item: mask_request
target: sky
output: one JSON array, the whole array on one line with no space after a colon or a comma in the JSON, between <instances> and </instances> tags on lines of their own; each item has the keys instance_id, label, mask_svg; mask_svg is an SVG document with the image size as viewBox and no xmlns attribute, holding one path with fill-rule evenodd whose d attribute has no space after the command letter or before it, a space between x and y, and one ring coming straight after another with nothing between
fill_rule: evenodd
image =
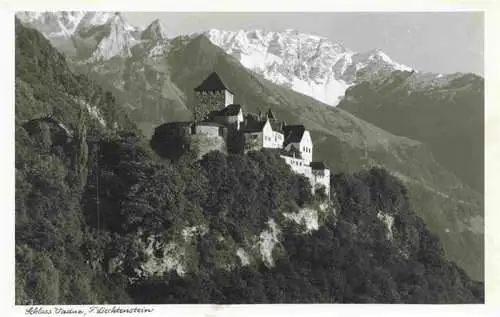
<instances>
[{"instance_id":1,"label":"sky","mask_svg":"<svg viewBox=\"0 0 500 317\"><path fill-rule=\"evenodd\" d=\"M272 31L281 31L285 29L294 29L304 33L324 36L356 52L361 52L379 48L395 61L412 67L418 70L441 73L468 72L484 75L484 16L482 12L307 12L270 13L260 12L223 13L166 12L126 12L125 15L130 23L137 26L145 26L158 17L165 26L170 37L202 31L212 28L227 30L254 29L262 29Z\"/></svg>"}]
</instances>

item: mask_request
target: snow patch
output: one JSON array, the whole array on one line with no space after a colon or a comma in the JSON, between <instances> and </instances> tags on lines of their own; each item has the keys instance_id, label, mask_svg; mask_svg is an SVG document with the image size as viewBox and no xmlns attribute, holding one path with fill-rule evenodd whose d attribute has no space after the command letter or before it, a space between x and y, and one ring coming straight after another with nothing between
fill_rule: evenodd
<instances>
[{"instance_id":1,"label":"snow patch","mask_svg":"<svg viewBox=\"0 0 500 317\"><path fill-rule=\"evenodd\" d=\"M240 61L243 66L261 75L268 80L333 106L337 105L349 87L357 82L357 71L366 69L369 74L376 74L381 71L390 72L397 70L411 71L412 68L395 62L379 49L363 53L356 53L323 37L301 33L295 30L286 30L282 32L269 32L261 30L243 31L228 31L212 29L205 33L212 43L220 47Z\"/></svg>"},{"instance_id":2,"label":"snow patch","mask_svg":"<svg viewBox=\"0 0 500 317\"><path fill-rule=\"evenodd\" d=\"M156 44L151 48L150 48L148 53L148 57L152 57L165 56L168 54L170 47L170 46L168 43L164 42L160 42Z\"/></svg>"},{"instance_id":3,"label":"snow patch","mask_svg":"<svg viewBox=\"0 0 500 317\"><path fill-rule=\"evenodd\" d=\"M90 60L90 61L107 60L116 56L127 57L131 56L131 48L136 41L132 36L129 31L126 30L126 25L123 19L120 15L115 15L107 22L109 29L109 34L100 41Z\"/></svg>"}]
</instances>

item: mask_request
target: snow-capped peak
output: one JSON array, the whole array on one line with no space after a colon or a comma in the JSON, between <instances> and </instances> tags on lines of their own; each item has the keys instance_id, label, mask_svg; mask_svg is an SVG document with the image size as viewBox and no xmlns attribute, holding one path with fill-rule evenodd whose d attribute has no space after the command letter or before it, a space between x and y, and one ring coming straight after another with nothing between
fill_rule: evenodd
<instances>
[{"instance_id":1,"label":"snow-capped peak","mask_svg":"<svg viewBox=\"0 0 500 317\"><path fill-rule=\"evenodd\" d=\"M82 18L78 27L79 30L83 30L102 25L106 24L109 20L115 16L116 14L112 12L87 12Z\"/></svg>"},{"instance_id":2,"label":"snow-capped peak","mask_svg":"<svg viewBox=\"0 0 500 317\"><path fill-rule=\"evenodd\" d=\"M357 53L345 48L342 44L332 42L326 37L302 33L293 29L287 29L282 32L274 32L259 30L243 31L228 31L212 29L204 34L216 45L235 57L246 67L262 75L267 79L331 105L336 105L345 93L346 89L360 79L357 75L359 70L366 69L371 73L388 72L396 70L411 70L410 67L396 63L389 56L379 49L361 53Z\"/></svg>"},{"instance_id":3,"label":"snow-capped peak","mask_svg":"<svg viewBox=\"0 0 500 317\"><path fill-rule=\"evenodd\" d=\"M107 19L105 25L107 28L107 36L103 37L99 43L91 58L91 61L106 60L116 56L131 56L131 47L135 45L136 41L130 32L127 27L128 24L120 13L115 13Z\"/></svg>"},{"instance_id":4,"label":"snow-capped peak","mask_svg":"<svg viewBox=\"0 0 500 317\"><path fill-rule=\"evenodd\" d=\"M80 22L80 21L85 14L84 12L74 12L66 11L64 12L18 12L16 15L22 23L27 24L37 29L41 32L48 38L70 37L74 33Z\"/></svg>"},{"instance_id":5,"label":"snow-capped peak","mask_svg":"<svg viewBox=\"0 0 500 317\"><path fill-rule=\"evenodd\" d=\"M144 40L163 40L167 39L167 33L165 27L162 22L158 19L155 19L141 34L141 39Z\"/></svg>"},{"instance_id":6,"label":"snow-capped peak","mask_svg":"<svg viewBox=\"0 0 500 317\"><path fill-rule=\"evenodd\" d=\"M368 79L389 73L395 70L412 71L412 68L394 61L380 49L357 53L323 36L307 34L294 29L289 29L279 32L259 29L231 31L211 29L203 33L209 40L239 60L243 66L262 75L267 79L328 104L335 106L345 94L347 88L361 80ZM105 60L117 56L131 56L131 48L141 42L139 53L150 57L166 55L170 45L164 25L157 19L143 30L129 24L120 13L110 12L21 12L16 14L23 23L27 23L41 31L47 38L68 40L72 37L83 39L84 45L91 45L87 49L91 52L89 61Z\"/></svg>"}]
</instances>

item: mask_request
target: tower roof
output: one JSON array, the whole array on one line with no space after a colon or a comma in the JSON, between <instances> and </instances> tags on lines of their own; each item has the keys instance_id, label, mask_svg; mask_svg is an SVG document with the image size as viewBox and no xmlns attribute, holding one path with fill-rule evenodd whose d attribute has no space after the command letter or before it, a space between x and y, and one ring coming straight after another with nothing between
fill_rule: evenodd
<instances>
[{"instance_id":1,"label":"tower roof","mask_svg":"<svg viewBox=\"0 0 500 317\"><path fill-rule=\"evenodd\" d=\"M216 91L227 90L231 92L222 81L218 74L216 72L212 72L199 86L194 89L196 91Z\"/></svg>"},{"instance_id":2,"label":"tower roof","mask_svg":"<svg viewBox=\"0 0 500 317\"><path fill-rule=\"evenodd\" d=\"M267 117L271 120L276 120L276 118L272 110L271 109L270 107L267 113Z\"/></svg>"}]
</instances>

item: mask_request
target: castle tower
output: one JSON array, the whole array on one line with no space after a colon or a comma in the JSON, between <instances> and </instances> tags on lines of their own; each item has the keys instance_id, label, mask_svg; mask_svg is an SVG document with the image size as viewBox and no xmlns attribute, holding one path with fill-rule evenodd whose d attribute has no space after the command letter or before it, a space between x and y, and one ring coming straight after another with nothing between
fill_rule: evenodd
<instances>
[{"instance_id":1,"label":"castle tower","mask_svg":"<svg viewBox=\"0 0 500 317\"><path fill-rule=\"evenodd\" d=\"M234 95L224 84L217 73L213 72L197 87L194 89L195 93L195 104L193 108L193 117L196 122L204 120L211 111L221 110L233 103Z\"/></svg>"}]
</instances>

